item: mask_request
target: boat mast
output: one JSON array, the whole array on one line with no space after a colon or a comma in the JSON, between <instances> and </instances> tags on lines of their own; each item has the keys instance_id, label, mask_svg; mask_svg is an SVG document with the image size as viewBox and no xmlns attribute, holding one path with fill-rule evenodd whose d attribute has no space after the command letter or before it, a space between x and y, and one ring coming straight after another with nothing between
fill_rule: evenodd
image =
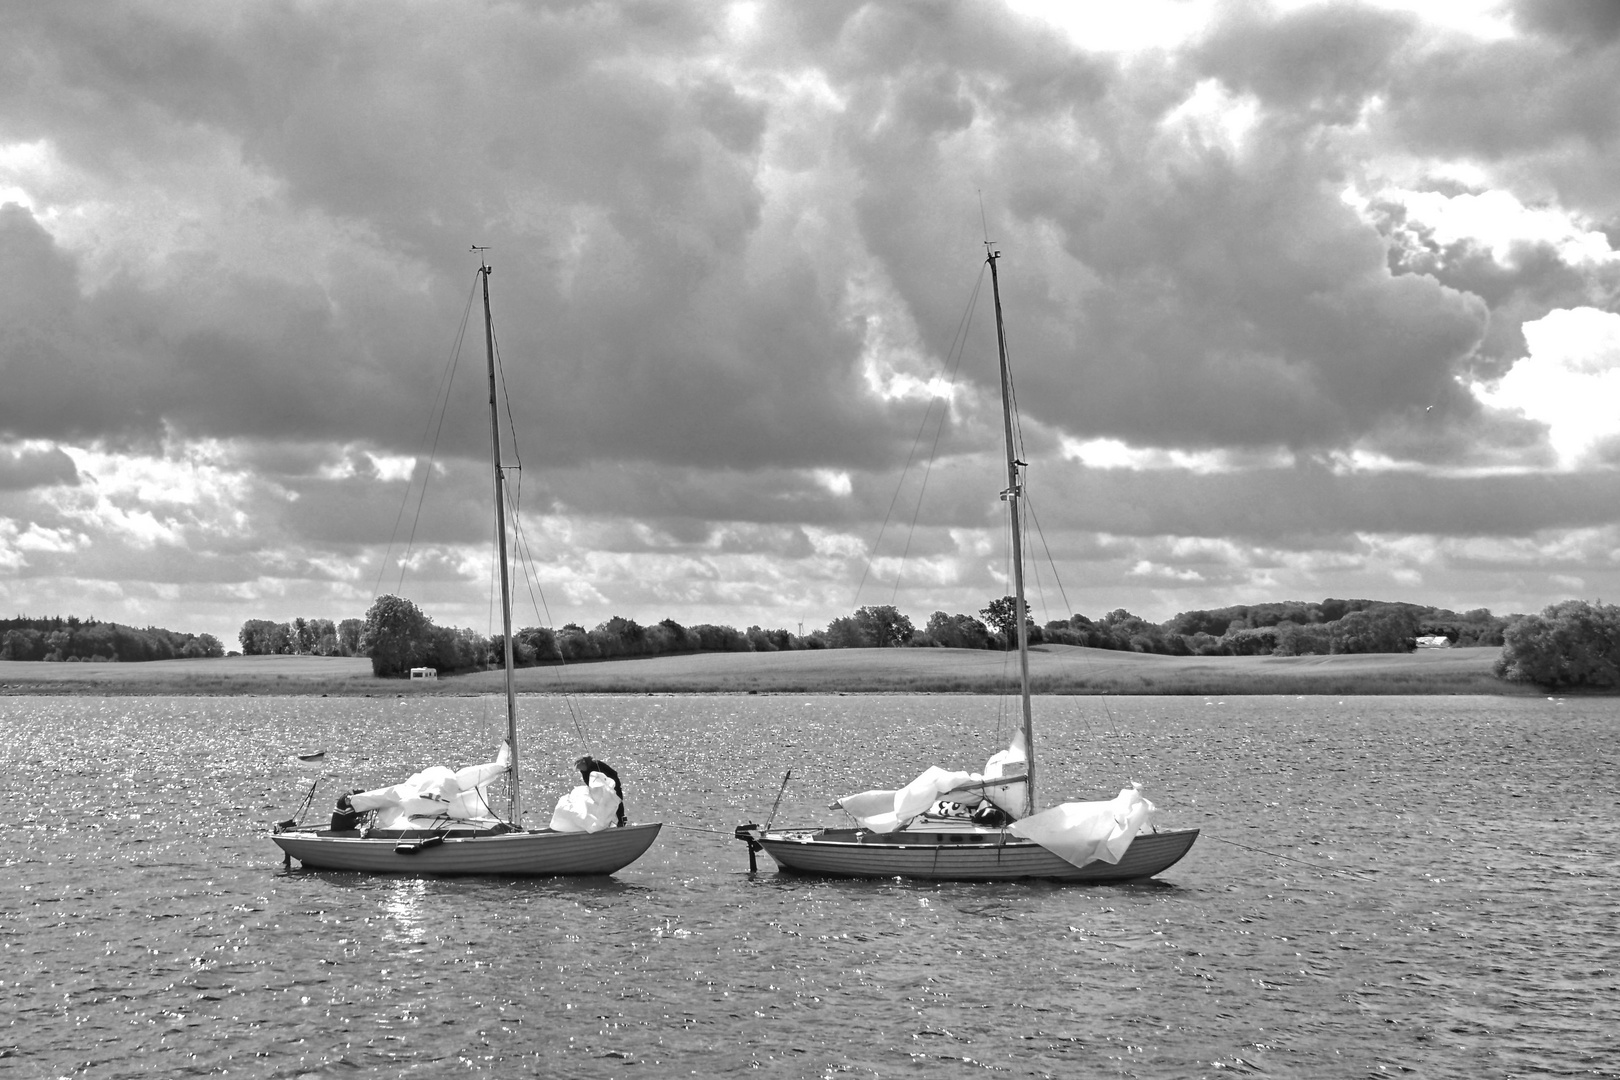
<instances>
[{"instance_id":1,"label":"boat mast","mask_svg":"<svg viewBox=\"0 0 1620 1080\"><path fill-rule=\"evenodd\" d=\"M520 780L515 695L510 591L507 549L504 488L495 363L494 359L492 322L489 294L489 275L493 269L483 262L482 249L480 249L482 283L490 396L492 451L503 630L503 657L507 706L507 740L511 758L509 768L509 820L515 825L521 825Z\"/></svg>"},{"instance_id":2,"label":"boat mast","mask_svg":"<svg viewBox=\"0 0 1620 1080\"><path fill-rule=\"evenodd\" d=\"M1021 529L1021 469L1025 464L1017 459L1012 413L1012 385L1008 360L997 270L997 260L1000 254L987 243L987 259L992 277L1008 475L1008 486L1001 496L1008 504L1010 518L1014 585L1016 636L1019 655L1022 726L1025 746L1027 782L1024 816L1031 816L1036 810L1035 764L1028 655L1028 641Z\"/></svg>"}]
</instances>

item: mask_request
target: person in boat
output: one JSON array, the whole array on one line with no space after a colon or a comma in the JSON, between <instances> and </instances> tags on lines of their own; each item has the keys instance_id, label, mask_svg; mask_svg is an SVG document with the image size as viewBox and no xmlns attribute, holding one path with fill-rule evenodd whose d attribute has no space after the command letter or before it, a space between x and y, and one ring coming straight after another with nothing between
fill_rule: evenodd
<instances>
[{"instance_id":1,"label":"person in boat","mask_svg":"<svg viewBox=\"0 0 1620 1080\"><path fill-rule=\"evenodd\" d=\"M582 782L588 785L590 776L593 772L600 773L612 782L614 791L619 799L616 824L621 827L627 824L627 819L621 782L618 773L609 765L585 753L574 760L574 765L581 775Z\"/></svg>"},{"instance_id":2,"label":"person in boat","mask_svg":"<svg viewBox=\"0 0 1620 1080\"><path fill-rule=\"evenodd\" d=\"M334 813L331 818L330 827L332 831L345 831L358 829L366 813L353 807L349 796L360 793L362 789L354 789L346 793L340 795L336 801Z\"/></svg>"}]
</instances>

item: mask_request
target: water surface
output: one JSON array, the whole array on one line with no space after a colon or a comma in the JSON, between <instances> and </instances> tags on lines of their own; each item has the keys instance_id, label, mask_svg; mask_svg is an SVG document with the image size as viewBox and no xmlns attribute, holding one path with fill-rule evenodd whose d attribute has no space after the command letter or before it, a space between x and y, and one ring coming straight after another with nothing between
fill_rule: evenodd
<instances>
[{"instance_id":1,"label":"water surface","mask_svg":"<svg viewBox=\"0 0 1620 1080\"><path fill-rule=\"evenodd\" d=\"M749 872L732 826L769 817L785 769L795 770L775 815L779 824L839 822L826 802L864 788L901 785L930 763L978 769L1012 730L1004 703L987 697L737 697L524 698L525 799L539 818L568 784L567 759L586 746L621 771L633 819L667 822L650 854L612 879L509 881L287 871L265 832L315 785L318 817L341 790L390 783L427 764L486 761L498 736L500 701L450 698L0 698L0 748L10 825L0 838L0 1073L42 1077L471 1075L892 1077L1620 1076L1616 701L1511 698L1087 698L1039 700L1043 798L1112 796L1127 780L1142 781L1164 824L1205 830L1189 856L1151 885L1081 886L848 882ZM326 747L320 766L299 766L296 753Z\"/></svg>"}]
</instances>

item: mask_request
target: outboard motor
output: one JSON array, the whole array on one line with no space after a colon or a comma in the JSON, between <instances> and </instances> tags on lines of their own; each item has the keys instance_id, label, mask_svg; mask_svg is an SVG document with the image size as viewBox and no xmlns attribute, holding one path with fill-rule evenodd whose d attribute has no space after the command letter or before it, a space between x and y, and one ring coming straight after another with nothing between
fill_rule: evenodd
<instances>
[{"instance_id":1,"label":"outboard motor","mask_svg":"<svg viewBox=\"0 0 1620 1080\"><path fill-rule=\"evenodd\" d=\"M750 873L757 873L757 866L756 853L764 849L758 841L764 830L756 824L751 822L738 825L734 831L734 837L745 842L748 849L750 868Z\"/></svg>"}]
</instances>

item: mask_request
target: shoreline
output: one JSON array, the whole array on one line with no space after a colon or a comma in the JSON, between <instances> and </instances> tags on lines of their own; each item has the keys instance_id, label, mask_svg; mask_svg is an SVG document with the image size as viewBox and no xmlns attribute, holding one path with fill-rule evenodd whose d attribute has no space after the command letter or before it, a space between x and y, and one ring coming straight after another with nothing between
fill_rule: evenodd
<instances>
[{"instance_id":1,"label":"shoreline","mask_svg":"<svg viewBox=\"0 0 1620 1080\"><path fill-rule=\"evenodd\" d=\"M1031 693L1038 695L1441 695L1536 696L1545 692L1537 687L1500 681L1491 672L1499 647L1420 650L1409 654L1349 654L1332 656L1176 657L1043 644L1030 651ZM829 694L1001 694L1016 690L1016 654L956 649L849 649L759 653L705 653L608 660L518 669L513 680L518 694ZM81 696L472 696L505 692L500 671L471 672L429 680L378 679L365 658L290 656L239 656L223 658L99 664L0 661L0 696L76 695Z\"/></svg>"}]
</instances>

